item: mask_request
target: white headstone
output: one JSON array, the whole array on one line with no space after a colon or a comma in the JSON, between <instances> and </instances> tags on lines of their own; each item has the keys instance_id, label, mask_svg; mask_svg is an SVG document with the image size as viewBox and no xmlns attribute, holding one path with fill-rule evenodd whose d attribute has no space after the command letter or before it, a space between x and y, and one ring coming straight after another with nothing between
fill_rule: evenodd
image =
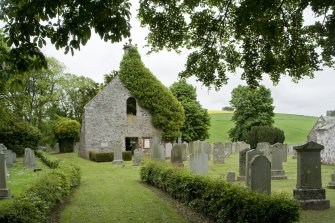
<instances>
[{"instance_id":1,"label":"white headstone","mask_svg":"<svg viewBox=\"0 0 335 223\"><path fill-rule=\"evenodd\" d=\"M208 155L204 153L197 153L190 155L190 167L193 173L197 175L204 175L202 176L208 175Z\"/></svg>"}]
</instances>

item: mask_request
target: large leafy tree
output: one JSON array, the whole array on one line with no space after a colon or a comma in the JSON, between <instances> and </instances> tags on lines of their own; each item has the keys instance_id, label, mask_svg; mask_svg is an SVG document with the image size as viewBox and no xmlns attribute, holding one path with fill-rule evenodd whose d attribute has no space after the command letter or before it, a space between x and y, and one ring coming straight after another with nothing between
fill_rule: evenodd
<instances>
[{"instance_id":1,"label":"large leafy tree","mask_svg":"<svg viewBox=\"0 0 335 223\"><path fill-rule=\"evenodd\" d=\"M12 47L6 54L6 58L0 65L1 76L18 71L36 70L47 66L47 61L40 49L46 44L46 40L50 39L57 49L64 48L66 54L69 50L73 55L74 49L80 49L80 45L85 45L90 38L93 29L104 41L119 42L124 38L130 36L130 1L106 0L93 1L71 0L2 0L0 3L0 19L4 24L4 32L6 36L6 42L8 46Z\"/></svg>"},{"instance_id":2,"label":"large leafy tree","mask_svg":"<svg viewBox=\"0 0 335 223\"><path fill-rule=\"evenodd\" d=\"M185 111L185 121L183 127L181 128L182 136L183 141L187 141L187 142L199 140L204 140L210 137L208 132L210 124L210 118L208 114L207 109L203 109L198 101L197 102L196 88L189 84L183 79L171 85L170 89L173 94L183 106Z\"/></svg>"},{"instance_id":3,"label":"large leafy tree","mask_svg":"<svg viewBox=\"0 0 335 223\"><path fill-rule=\"evenodd\" d=\"M164 48L177 50L182 47L193 49L188 56L185 69L179 76L184 77L195 76L207 86L212 85L219 87L227 82L228 78L227 72L235 72L236 68L243 68L242 78L251 86L257 86L263 74L268 74L273 83L277 83L282 75L287 75L296 81L306 76L313 77L313 73L323 66L334 67L335 47L335 1L299 0L244 0L240 1L236 0L219 1L195 0L191 1L181 0L168 1L162 0L151 1L147 0L140 0L139 18L143 26L149 27L148 41L154 51L160 50ZM318 19L313 22L305 23L304 12L310 9Z\"/></svg>"},{"instance_id":4,"label":"large leafy tree","mask_svg":"<svg viewBox=\"0 0 335 223\"><path fill-rule=\"evenodd\" d=\"M271 126L274 122L273 118L274 116L274 111L273 100L271 96L271 91L262 85L258 86L260 87L254 88L247 86L239 86L232 91L232 97L230 103L234 109L234 113L231 120L235 123L235 127L229 130L229 137L234 141L245 141L249 132L253 126Z\"/></svg>"}]
</instances>

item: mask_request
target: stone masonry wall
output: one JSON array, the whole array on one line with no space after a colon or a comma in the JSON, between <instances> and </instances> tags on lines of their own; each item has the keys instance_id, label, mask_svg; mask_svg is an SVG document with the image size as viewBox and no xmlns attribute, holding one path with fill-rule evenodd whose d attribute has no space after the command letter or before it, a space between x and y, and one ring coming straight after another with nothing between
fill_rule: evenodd
<instances>
[{"instance_id":1,"label":"stone masonry wall","mask_svg":"<svg viewBox=\"0 0 335 223\"><path fill-rule=\"evenodd\" d=\"M318 130L317 133L317 143L318 143L324 146L324 150L321 151L321 159L322 163L327 164L335 164L335 126L332 127L332 128L325 130Z\"/></svg>"},{"instance_id":2,"label":"stone masonry wall","mask_svg":"<svg viewBox=\"0 0 335 223\"><path fill-rule=\"evenodd\" d=\"M151 123L152 116L147 110L140 107L136 100L136 109L137 111L136 116L128 115L126 109L127 105L126 102L129 97L133 97L129 91L129 90L124 87L118 76L113 79L113 81L109 84L94 98L85 106L85 111L83 116L81 132L81 137L79 153L80 156L88 158L88 154L90 150L112 150L112 146L116 143L118 143L125 147L125 137L161 138L161 131L153 127Z\"/></svg>"}]
</instances>

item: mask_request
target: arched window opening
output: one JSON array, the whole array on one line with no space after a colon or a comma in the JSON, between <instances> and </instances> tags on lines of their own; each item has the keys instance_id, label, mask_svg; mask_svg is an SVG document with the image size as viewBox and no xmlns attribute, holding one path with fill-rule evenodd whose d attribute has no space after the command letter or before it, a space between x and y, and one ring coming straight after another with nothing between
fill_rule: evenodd
<instances>
[{"instance_id":1,"label":"arched window opening","mask_svg":"<svg viewBox=\"0 0 335 223\"><path fill-rule=\"evenodd\" d=\"M129 97L127 100L127 115L132 115L136 116L136 99L133 97Z\"/></svg>"}]
</instances>

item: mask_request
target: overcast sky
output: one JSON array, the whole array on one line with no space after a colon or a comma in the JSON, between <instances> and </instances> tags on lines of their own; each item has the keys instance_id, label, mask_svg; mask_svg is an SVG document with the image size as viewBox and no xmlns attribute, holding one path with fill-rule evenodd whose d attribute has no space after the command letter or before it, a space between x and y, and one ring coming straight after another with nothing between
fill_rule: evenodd
<instances>
[{"instance_id":1,"label":"overcast sky","mask_svg":"<svg viewBox=\"0 0 335 223\"><path fill-rule=\"evenodd\" d=\"M317 116L324 115L326 111L335 109L335 85L335 70L325 69L324 71L315 73L315 78L311 79L307 78L302 80L297 84L293 83L289 77L283 77L277 86L273 86L271 82L265 75L261 84L271 89L273 99L276 113L285 113ZM119 69L119 65L123 55L122 45L128 40L116 44L106 43L94 34L89 42L72 56L71 54L65 55L62 50L57 51L51 44L46 47L42 50L46 55L54 57L61 62L65 64L67 72L92 78L95 82L103 82L103 75L112 71ZM178 79L178 73L183 70L186 59L187 53L183 52L180 54L164 51L150 55L146 55L149 49L144 47L146 43L145 38L147 30L141 27L134 15L131 21L132 27L131 33L132 43L137 45L143 62L160 81L168 87ZM218 91L210 90L192 78L187 81L197 87L197 91L198 99L204 108L211 110L221 110L222 107L229 106L232 90L239 85L245 85L245 82L240 80L240 76L238 73L229 75L229 82Z\"/></svg>"}]
</instances>

